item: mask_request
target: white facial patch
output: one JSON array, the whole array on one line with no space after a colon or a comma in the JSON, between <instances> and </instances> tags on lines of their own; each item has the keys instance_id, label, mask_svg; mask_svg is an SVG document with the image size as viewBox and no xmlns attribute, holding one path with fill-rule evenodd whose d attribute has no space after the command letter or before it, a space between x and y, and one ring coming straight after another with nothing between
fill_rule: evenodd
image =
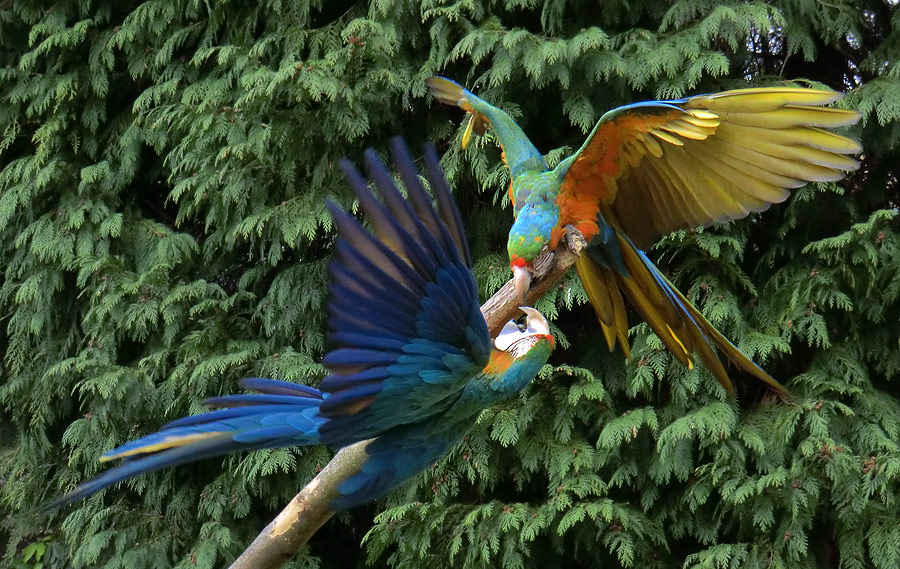
<instances>
[{"instance_id":1,"label":"white facial patch","mask_svg":"<svg viewBox=\"0 0 900 569\"><path fill-rule=\"evenodd\" d=\"M539 341L539 336L550 334L549 324L540 312L530 307L519 307L526 315L526 325L522 327L512 320L507 322L494 341L494 345L498 350L507 351L515 358L523 356L530 350L533 345Z\"/></svg>"}]
</instances>

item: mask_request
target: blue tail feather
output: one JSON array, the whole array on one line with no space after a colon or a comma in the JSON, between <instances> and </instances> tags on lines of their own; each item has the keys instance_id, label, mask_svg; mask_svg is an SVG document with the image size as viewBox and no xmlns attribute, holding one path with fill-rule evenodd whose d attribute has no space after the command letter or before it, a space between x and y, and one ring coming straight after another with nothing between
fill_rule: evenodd
<instances>
[{"instance_id":1,"label":"blue tail feather","mask_svg":"<svg viewBox=\"0 0 900 569\"><path fill-rule=\"evenodd\" d=\"M206 426L228 421L239 420L249 416L260 415L264 406L267 413L282 413L299 412L305 407L311 407L318 408L322 401L305 398L309 403L303 406L291 404L287 405L282 404L264 405L254 404L242 406L232 406L178 419L165 424L158 432L127 443L122 446L107 452L106 455L114 455L122 448L145 440L149 437L158 435L171 436L174 430L187 427ZM229 430L233 427L223 427L223 430Z\"/></svg>"},{"instance_id":2,"label":"blue tail feather","mask_svg":"<svg viewBox=\"0 0 900 569\"><path fill-rule=\"evenodd\" d=\"M263 394L240 394L238 395L231 395L211 397L205 399L204 404L209 407L220 408L228 408L263 405L286 405L295 406L296 395ZM308 398L312 404L317 405L312 398Z\"/></svg>"},{"instance_id":3,"label":"blue tail feather","mask_svg":"<svg viewBox=\"0 0 900 569\"><path fill-rule=\"evenodd\" d=\"M240 381L240 385L244 388L262 393L288 395L307 396L321 399L323 395L321 391L313 387L297 383L269 378L246 378Z\"/></svg>"},{"instance_id":4,"label":"blue tail feather","mask_svg":"<svg viewBox=\"0 0 900 569\"><path fill-rule=\"evenodd\" d=\"M236 445L228 434L223 434L216 438L207 439L185 447L176 447L154 454L145 456L138 460L128 460L117 466L103 472L97 476L81 484L70 492L44 505L41 510L48 511L57 509L87 497L103 489L133 476L167 467L195 461L204 458L226 453L235 449Z\"/></svg>"},{"instance_id":5,"label":"blue tail feather","mask_svg":"<svg viewBox=\"0 0 900 569\"><path fill-rule=\"evenodd\" d=\"M123 463L80 485L69 493L46 505L46 509L54 509L88 496L108 486L135 475L208 457L244 450L318 444L321 439L318 429L326 421L317 413L324 398L322 392L307 386L262 378L249 378L243 382L246 386L262 390L267 393L224 396L208 400L213 404L223 404L229 407L175 420L167 424L159 431L126 443L104 454L104 458L125 458Z\"/></svg>"}]
</instances>

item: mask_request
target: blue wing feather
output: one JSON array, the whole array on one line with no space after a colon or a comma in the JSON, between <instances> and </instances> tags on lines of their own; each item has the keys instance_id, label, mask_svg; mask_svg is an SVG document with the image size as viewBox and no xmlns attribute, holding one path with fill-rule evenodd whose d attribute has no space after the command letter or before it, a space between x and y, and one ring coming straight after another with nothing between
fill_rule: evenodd
<instances>
[{"instance_id":1,"label":"blue wing feather","mask_svg":"<svg viewBox=\"0 0 900 569\"><path fill-rule=\"evenodd\" d=\"M416 174L416 169L408 152L394 151L398 171L410 198L405 201L386 168L371 151L365 155L374 190L348 161L341 164L374 233L366 232L353 217L334 211L340 237L331 271L336 277L331 289L330 311L331 341L336 345L323 362L333 373L324 379L321 386L327 396L319 412L330 419L321 429L323 441L337 446L382 433L394 427L419 421L453 404L466 382L486 365L491 341L479 307L479 301L459 218L439 171L434 153L426 154L430 181L441 210L436 211ZM370 368L379 370L372 376L360 375Z\"/></svg>"},{"instance_id":2,"label":"blue wing feather","mask_svg":"<svg viewBox=\"0 0 900 569\"><path fill-rule=\"evenodd\" d=\"M339 508L356 505L381 495L443 455L471 424L471 414L449 420L434 418L459 402L466 384L486 365L491 347L487 326L479 310L479 299L461 221L433 149L425 150L427 175L439 209L435 209L418 177L410 154L395 143L397 168L410 196L405 201L387 170L371 151L366 157L376 192L371 191L354 167L344 163L348 179L375 233L367 232L358 221L329 201L338 235L330 271L329 327L333 348L323 361L332 373L322 381L322 390L267 378L247 378L242 386L260 393L222 396L207 399L207 404L224 408L174 421L153 433L108 452L105 458L125 458L123 462L49 505L54 508L81 498L133 475L232 451L322 443L339 446L381 435L368 449L370 455L360 472L342 487L347 496L333 504Z\"/></svg>"},{"instance_id":3,"label":"blue wing feather","mask_svg":"<svg viewBox=\"0 0 900 569\"><path fill-rule=\"evenodd\" d=\"M405 257L413 269L422 274L429 274L439 265L446 264L446 260L434 242L434 238L421 223L415 218L409 205L394 186L390 175L383 166L379 167L371 162L372 156L367 152L370 168L370 174L378 187L385 200L384 204L378 201L363 182L361 176L357 174L351 178L350 172L356 171L348 161L342 160L340 164L351 180L355 179L354 188L366 188L363 192L355 192L361 208L371 222L376 240L388 249Z\"/></svg>"},{"instance_id":4,"label":"blue wing feather","mask_svg":"<svg viewBox=\"0 0 900 569\"><path fill-rule=\"evenodd\" d=\"M440 166L440 160L434 146L426 145L425 152L426 174L432 190L439 205L439 213L448 231L465 266L472 267L472 260L465 233L460 213L452 198L451 192ZM395 138L393 142L396 147L404 148L404 146L399 138Z\"/></svg>"},{"instance_id":5,"label":"blue wing feather","mask_svg":"<svg viewBox=\"0 0 900 569\"><path fill-rule=\"evenodd\" d=\"M401 350L406 344L405 340L398 337L386 336L376 336L364 334L357 332L334 332L331 337L334 342L338 344L342 344L353 345L362 348L366 348L392 350Z\"/></svg>"},{"instance_id":6,"label":"blue wing feather","mask_svg":"<svg viewBox=\"0 0 900 569\"><path fill-rule=\"evenodd\" d=\"M387 274L397 284L408 288L419 295L426 280L411 266L400 258L383 243L377 240L354 219L337 207L334 203L329 201L326 205L331 211L340 235L336 248L336 253L332 263L345 264L350 272L359 272L361 278L366 279L366 268L373 265Z\"/></svg>"},{"instance_id":7,"label":"blue wing feather","mask_svg":"<svg viewBox=\"0 0 900 569\"><path fill-rule=\"evenodd\" d=\"M378 267L362 258L343 259L343 264L333 263L329 271L332 278L332 286L342 286L347 292L340 291L335 293L338 298L351 293L371 299L389 299L397 302L398 307L414 310L417 305L421 292L425 287L425 282L406 283L407 287L394 280ZM338 247L344 247L345 243L339 240ZM416 287L419 291L415 291L412 287Z\"/></svg>"},{"instance_id":8,"label":"blue wing feather","mask_svg":"<svg viewBox=\"0 0 900 569\"><path fill-rule=\"evenodd\" d=\"M354 385L375 381L381 382L385 378L390 377L393 373L388 366L382 366L378 367L369 367L357 373L351 374L333 375L329 377L329 381L342 386L348 388ZM331 397L335 396L332 393Z\"/></svg>"},{"instance_id":9,"label":"blue wing feather","mask_svg":"<svg viewBox=\"0 0 900 569\"><path fill-rule=\"evenodd\" d=\"M386 167L377 157L373 149L369 149L365 153L368 170L376 189L393 216L392 221L399 230L400 234L417 246L410 247L407 252L428 257L438 265L444 266L459 260L455 254L455 247L449 249L439 243L436 238L440 236L432 233L420 217L424 215L426 219L436 217L427 197L418 196L422 209L431 209L431 213L415 212L410 204L401 194L393 182L392 177ZM411 200L416 194L417 179L413 187L406 187Z\"/></svg>"},{"instance_id":10,"label":"blue wing feather","mask_svg":"<svg viewBox=\"0 0 900 569\"><path fill-rule=\"evenodd\" d=\"M413 159L407 148L400 139L396 138L391 140L391 146L393 151L395 168L407 190L409 200L422 223L427 227L429 232L439 240L442 251L452 256L450 260L457 262L463 260L467 266L471 263L462 253L460 242L466 249L464 236L458 243L452 236L448 225L439 213L435 211L415 169ZM441 200L437 190L435 194L440 206ZM452 209L456 211L455 205Z\"/></svg>"}]
</instances>

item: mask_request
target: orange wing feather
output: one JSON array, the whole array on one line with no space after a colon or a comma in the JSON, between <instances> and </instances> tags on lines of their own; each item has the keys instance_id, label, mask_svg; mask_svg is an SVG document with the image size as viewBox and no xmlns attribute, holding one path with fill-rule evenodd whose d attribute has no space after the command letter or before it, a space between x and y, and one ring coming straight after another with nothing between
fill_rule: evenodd
<instances>
[{"instance_id":1,"label":"orange wing feather","mask_svg":"<svg viewBox=\"0 0 900 569\"><path fill-rule=\"evenodd\" d=\"M662 233L746 216L787 198L791 190L812 181L836 181L859 165L851 155L862 151L857 142L824 129L856 124L860 116L856 111L824 107L840 98L840 92L790 87L736 89L713 95L700 95L681 100L640 103L616 109L603 116L574 158L559 165L561 222L585 228L585 237L590 238L592 226L588 223L604 205L611 214L606 220L627 233L639 248L645 248Z\"/></svg>"},{"instance_id":2,"label":"orange wing feather","mask_svg":"<svg viewBox=\"0 0 900 569\"><path fill-rule=\"evenodd\" d=\"M595 220L601 205L609 205L615 201L619 186L617 181L630 162L637 166L639 151L655 152L658 146L648 135L652 131L669 123L682 112L673 109L657 115L641 115L623 114L611 120L599 123L590 137L590 142L577 156L560 185L560 194L556 201L560 209L560 227L569 224L574 225L588 241L599 231Z\"/></svg>"}]
</instances>

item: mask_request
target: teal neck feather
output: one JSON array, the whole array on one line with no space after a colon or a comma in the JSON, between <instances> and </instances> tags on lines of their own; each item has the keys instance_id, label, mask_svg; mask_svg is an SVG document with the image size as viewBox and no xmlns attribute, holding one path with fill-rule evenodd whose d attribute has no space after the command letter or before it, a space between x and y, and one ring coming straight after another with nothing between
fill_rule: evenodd
<instances>
[{"instance_id":1,"label":"teal neck feather","mask_svg":"<svg viewBox=\"0 0 900 569\"><path fill-rule=\"evenodd\" d=\"M551 336L541 336L535 345L524 355L514 360L504 372L500 373L484 374L468 383L464 391L463 399L473 403L477 402L484 406L514 398L519 393L531 382L546 363L553 349L553 341Z\"/></svg>"},{"instance_id":2,"label":"teal neck feather","mask_svg":"<svg viewBox=\"0 0 900 569\"><path fill-rule=\"evenodd\" d=\"M541 153L536 149L527 136L519 126L509 115L467 91L466 96L468 101L477 112L487 117L504 151L507 164L513 178L527 172L544 172L548 169Z\"/></svg>"}]
</instances>

